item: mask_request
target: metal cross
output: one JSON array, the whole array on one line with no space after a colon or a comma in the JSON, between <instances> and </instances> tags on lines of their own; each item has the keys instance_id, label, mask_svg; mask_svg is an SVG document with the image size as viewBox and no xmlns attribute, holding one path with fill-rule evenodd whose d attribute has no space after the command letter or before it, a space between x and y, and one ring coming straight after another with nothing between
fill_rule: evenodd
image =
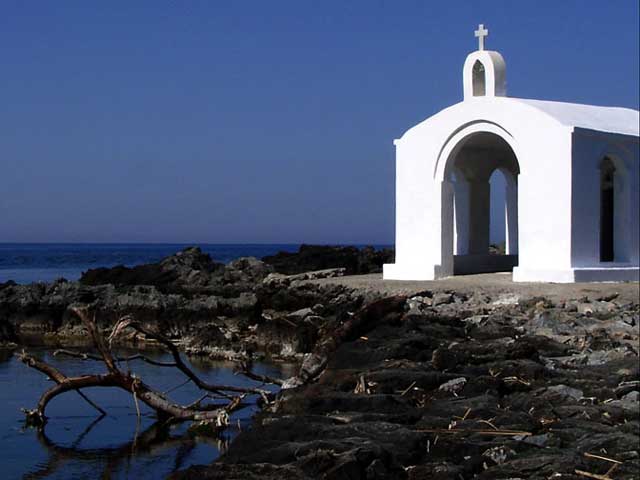
<instances>
[{"instance_id":1,"label":"metal cross","mask_svg":"<svg viewBox=\"0 0 640 480\"><path fill-rule=\"evenodd\" d=\"M474 31L475 37L478 37L479 43L479 49L480 51L484 50L484 39L489 33L488 29L485 29L483 24L479 24L478 30Z\"/></svg>"}]
</instances>

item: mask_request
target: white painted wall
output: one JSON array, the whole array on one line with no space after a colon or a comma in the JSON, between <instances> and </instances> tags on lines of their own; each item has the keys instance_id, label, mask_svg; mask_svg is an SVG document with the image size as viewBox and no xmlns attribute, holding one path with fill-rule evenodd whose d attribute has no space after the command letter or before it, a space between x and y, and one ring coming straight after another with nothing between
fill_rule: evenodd
<instances>
[{"instance_id":1,"label":"white painted wall","mask_svg":"<svg viewBox=\"0 0 640 480\"><path fill-rule=\"evenodd\" d=\"M496 52L478 51L469 55L463 69L464 101L440 112L412 128L394 142L396 146L396 263L384 265L384 279L428 280L453 274L454 241L460 240L454 230L453 183L449 181L453 161L459 149L470 136L482 132L495 134L508 143L516 155L520 169L517 181L517 197L512 195L511 212L517 204L518 228L512 231L512 250L518 247L519 265L514 270L513 281L543 281L564 282L638 279L638 206L640 202L638 179L638 112L633 110L507 98L504 59ZM619 239L624 235L628 261L622 266L594 264L594 254L599 260L599 225L594 225L594 211L599 219L599 179L599 171L595 166L607 148L613 149L611 155L622 152L628 175L626 199L629 220L617 219ZM476 60L482 61L486 72L486 96L473 96L472 69ZM591 137L583 133L592 130Z\"/></svg>"},{"instance_id":2,"label":"white painted wall","mask_svg":"<svg viewBox=\"0 0 640 480\"><path fill-rule=\"evenodd\" d=\"M486 132L497 134L511 145L519 162L521 173L518 178L519 244L520 266L555 268L570 268L570 217L571 195L570 184L571 166L569 161L571 150L571 131L536 109L512 99L496 97L476 97L442 111L408 131L396 144L396 264L385 267L385 278L408 279L431 279L453 273L445 263L452 252L453 232L443 232L440 220L450 218L454 212L442 211L442 196L448 194L442 188L447 162L453 158L462 141L473 133ZM522 224L523 218L536 218L535 222Z\"/></svg>"},{"instance_id":3,"label":"white painted wall","mask_svg":"<svg viewBox=\"0 0 640 480\"><path fill-rule=\"evenodd\" d=\"M576 268L595 267L604 268L614 266L607 262L600 263L600 165L606 155L613 160L616 167L614 186L614 243L615 263L621 265L638 266L639 237L640 171L639 146L637 137L576 129L573 135L572 182L572 202L573 206L572 229L572 266Z\"/></svg>"},{"instance_id":4,"label":"white painted wall","mask_svg":"<svg viewBox=\"0 0 640 480\"><path fill-rule=\"evenodd\" d=\"M600 230L584 220L584 212L588 202L574 192L597 192L597 168L591 168L594 177L585 176L586 166L577 158L584 158L582 150L603 152L605 143L590 144L586 141L576 143L573 128L566 126L540 110L516 99L483 97L471 99L444 110L408 131L396 143L396 263L385 267L385 279L432 279L452 274L452 266L448 259L453 252L453 230L443 230L443 220L453 219L453 212L442 208L442 197L453 194L442 187L448 160L454 156L461 141L473 133L486 132L497 134L511 144L521 167L518 182L518 229L519 265L514 271L515 281L546 281L575 282L574 269L593 265L594 254L599 256L599 244L592 239ZM637 145L622 145L632 154L627 161L630 174L628 187L633 193L629 200L629 214L638 217L638 169L637 137L617 135ZM628 228L626 234L630 236L628 266L638 268L638 228ZM618 271L610 280L621 279ZM599 272L599 279L607 277Z\"/></svg>"}]
</instances>

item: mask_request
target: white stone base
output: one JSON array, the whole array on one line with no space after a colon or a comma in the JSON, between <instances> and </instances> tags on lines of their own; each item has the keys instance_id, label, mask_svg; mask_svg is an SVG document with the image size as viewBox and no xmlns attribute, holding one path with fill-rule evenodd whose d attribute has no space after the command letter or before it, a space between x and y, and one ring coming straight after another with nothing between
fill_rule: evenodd
<instances>
[{"instance_id":1,"label":"white stone base","mask_svg":"<svg viewBox=\"0 0 640 480\"><path fill-rule=\"evenodd\" d=\"M408 280L419 281L432 280L439 278L436 274L435 270L433 266L429 267L394 263L395 264L383 264L383 280Z\"/></svg>"},{"instance_id":2,"label":"white stone base","mask_svg":"<svg viewBox=\"0 0 640 480\"><path fill-rule=\"evenodd\" d=\"M584 282L611 282L640 281L640 269L636 266L620 265L608 267L599 266L595 267L584 267L554 270L550 269L534 269L516 266L513 270L513 282L569 283ZM421 281L435 280L449 276L440 266L429 266L410 264L383 264L383 279L388 280Z\"/></svg>"},{"instance_id":3,"label":"white stone base","mask_svg":"<svg viewBox=\"0 0 640 480\"><path fill-rule=\"evenodd\" d=\"M532 269L521 267L515 267L513 271L513 282L536 282L559 283L594 282L611 282L638 281L640 276L640 269L636 266L599 267L585 267L556 270Z\"/></svg>"}]
</instances>

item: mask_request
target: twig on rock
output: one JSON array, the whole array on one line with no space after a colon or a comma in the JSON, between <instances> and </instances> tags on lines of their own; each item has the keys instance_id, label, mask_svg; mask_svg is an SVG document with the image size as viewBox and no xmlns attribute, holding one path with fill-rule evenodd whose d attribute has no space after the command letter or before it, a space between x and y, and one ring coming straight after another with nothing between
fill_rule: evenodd
<instances>
[{"instance_id":1,"label":"twig on rock","mask_svg":"<svg viewBox=\"0 0 640 480\"><path fill-rule=\"evenodd\" d=\"M623 463L619 461L611 458L593 454L586 452L584 454L585 457L597 459L602 460L616 464L621 464Z\"/></svg>"},{"instance_id":2,"label":"twig on rock","mask_svg":"<svg viewBox=\"0 0 640 480\"><path fill-rule=\"evenodd\" d=\"M589 472L577 469L573 471L578 475L598 480L612 480L612 478L607 475L602 475Z\"/></svg>"},{"instance_id":3,"label":"twig on rock","mask_svg":"<svg viewBox=\"0 0 640 480\"><path fill-rule=\"evenodd\" d=\"M406 389L402 391L400 396L404 396L405 395L415 386L416 382L417 381L413 381Z\"/></svg>"},{"instance_id":4,"label":"twig on rock","mask_svg":"<svg viewBox=\"0 0 640 480\"><path fill-rule=\"evenodd\" d=\"M356 394L369 394L370 392L368 388L367 389L367 384L365 379L363 375L361 375L358 380L353 393Z\"/></svg>"},{"instance_id":5,"label":"twig on rock","mask_svg":"<svg viewBox=\"0 0 640 480\"><path fill-rule=\"evenodd\" d=\"M457 428L447 429L441 428L439 429L422 429L414 430L415 432L426 433L449 434L471 434L488 435L511 436L531 436L532 432L512 430L493 430L471 429L463 429Z\"/></svg>"},{"instance_id":6,"label":"twig on rock","mask_svg":"<svg viewBox=\"0 0 640 480\"><path fill-rule=\"evenodd\" d=\"M489 421L485 420L478 420L479 423L483 423L488 425L495 430L499 430L496 426Z\"/></svg>"}]
</instances>

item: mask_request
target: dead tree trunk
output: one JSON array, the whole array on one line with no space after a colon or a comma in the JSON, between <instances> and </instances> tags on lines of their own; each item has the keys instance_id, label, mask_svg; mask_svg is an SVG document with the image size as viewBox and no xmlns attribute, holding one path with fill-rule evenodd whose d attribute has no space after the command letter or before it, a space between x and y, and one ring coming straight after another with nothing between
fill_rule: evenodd
<instances>
[{"instance_id":1,"label":"dead tree trunk","mask_svg":"<svg viewBox=\"0 0 640 480\"><path fill-rule=\"evenodd\" d=\"M106 413L81 391L91 387L118 388L131 393L136 404L140 401L154 410L158 418L167 422L196 421L214 422L216 426L221 429L228 425L228 414L241 407L243 398L248 395L256 394L268 401L269 392L255 388L247 388L230 385L217 385L208 383L199 378L183 360L177 348L173 342L159 333L145 328L130 317L123 318L114 327L106 340L99 331L95 321L95 315L91 318L87 308L73 308L72 311L80 318L88 332L93 344L98 351L98 355L58 350L57 354L74 356L88 360L103 361L107 371L102 374L69 377L54 367L25 352L18 354L18 358L28 366L42 372L54 381L55 385L42 394L35 409L24 411L29 423L40 426L47 422L46 409L51 400L64 393L71 391L76 391L101 414ZM181 405L174 402L167 396L155 390L134 374L119 368L119 362L141 360L160 367L172 367L177 368L200 389L207 393L190 405ZM129 328L159 342L173 357L174 363L154 361L140 354L124 358L114 356L111 349L112 342L120 333ZM227 404L202 404L205 399L210 398L210 394L216 394L226 399Z\"/></svg>"}]
</instances>

